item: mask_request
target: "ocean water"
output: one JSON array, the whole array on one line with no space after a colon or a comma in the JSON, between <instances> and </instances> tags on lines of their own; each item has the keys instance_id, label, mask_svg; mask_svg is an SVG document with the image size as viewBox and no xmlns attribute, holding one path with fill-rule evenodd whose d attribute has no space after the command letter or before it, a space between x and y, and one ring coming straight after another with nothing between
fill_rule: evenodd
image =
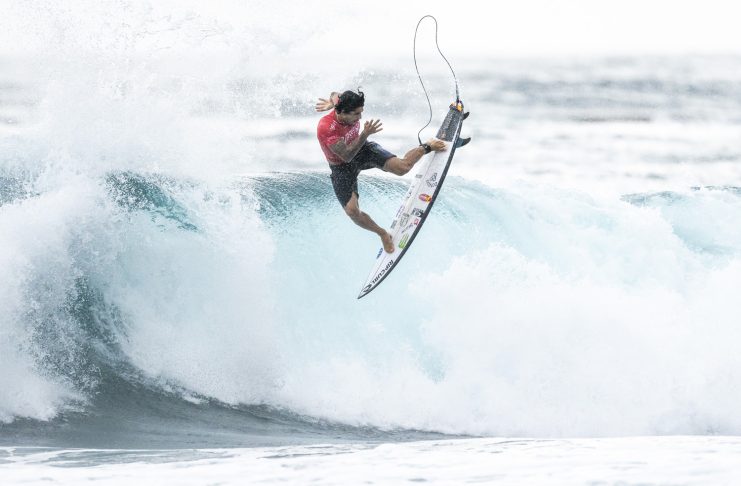
<instances>
[{"instance_id":1,"label":"ocean water","mask_svg":"<svg viewBox=\"0 0 741 486\"><path fill-rule=\"evenodd\" d=\"M431 216L403 262L379 289L360 301L355 299L379 248L378 238L354 226L338 206L315 135L314 99L333 90L361 86L366 93L365 118L381 118L385 129L373 139L399 155L417 144L415 134L427 119L427 106L409 58L293 69L242 50L256 41L242 32L222 32L198 15L164 18L117 3L126 22L98 30L94 11L81 22L61 6L29 16L44 53L0 57L0 470L10 483L105 481L126 484L140 478L168 478L181 483L308 482L323 484L504 481L508 484L734 484L741 475L737 460L741 430L741 325L741 142L741 56L451 59L461 84L461 96L471 114L462 130L473 142L459 151ZM410 180L371 171L360 176L361 207L382 225L389 225ZM440 122L454 90L442 61L429 56L422 65L433 103L433 127ZM203 50L205 28L222 42L214 52ZM282 48L267 33L262 53Z\"/></svg>"}]
</instances>

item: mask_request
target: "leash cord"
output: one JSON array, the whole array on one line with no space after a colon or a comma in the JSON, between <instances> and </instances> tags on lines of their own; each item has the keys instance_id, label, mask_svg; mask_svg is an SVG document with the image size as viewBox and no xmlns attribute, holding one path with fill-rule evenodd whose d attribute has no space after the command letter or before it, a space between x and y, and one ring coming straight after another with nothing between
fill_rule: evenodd
<instances>
[{"instance_id":1,"label":"leash cord","mask_svg":"<svg viewBox=\"0 0 741 486\"><path fill-rule=\"evenodd\" d=\"M413 49L414 62L416 71L421 85L427 99L429 110L429 119L425 126L420 129L417 136L420 146L422 143L420 136L422 131L429 126L432 120L432 111L431 102L418 68L416 54L416 42L418 29L423 20L430 17L435 23L435 43L438 51L449 67L453 76L455 82L456 98L456 104L460 102L459 90L457 78L452 67L440 49L438 43L438 26L437 19L431 15L425 15L419 20L415 29Z\"/></svg>"}]
</instances>

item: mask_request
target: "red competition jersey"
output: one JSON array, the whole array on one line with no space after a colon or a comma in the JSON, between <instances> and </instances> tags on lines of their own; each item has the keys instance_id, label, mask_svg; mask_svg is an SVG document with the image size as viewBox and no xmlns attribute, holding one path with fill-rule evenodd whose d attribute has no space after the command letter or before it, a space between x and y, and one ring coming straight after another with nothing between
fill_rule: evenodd
<instances>
[{"instance_id":1,"label":"red competition jersey","mask_svg":"<svg viewBox=\"0 0 741 486\"><path fill-rule=\"evenodd\" d=\"M329 148L343 138L346 145L354 141L359 137L359 120L352 125L343 125L337 119L335 111L334 110L320 119L317 129L317 138L328 162L332 165L336 165L346 163Z\"/></svg>"}]
</instances>

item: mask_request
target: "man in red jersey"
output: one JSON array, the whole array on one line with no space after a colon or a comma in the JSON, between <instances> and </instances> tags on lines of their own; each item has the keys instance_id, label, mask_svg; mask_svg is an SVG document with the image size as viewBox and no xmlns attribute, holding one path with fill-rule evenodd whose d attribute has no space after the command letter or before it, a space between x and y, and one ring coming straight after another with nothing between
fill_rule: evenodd
<instances>
[{"instance_id":1,"label":"man in red jersey","mask_svg":"<svg viewBox=\"0 0 741 486\"><path fill-rule=\"evenodd\" d=\"M336 196L348 216L359 226L375 233L381 238L385 252L392 253L394 250L392 236L372 220L369 215L359 209L357 180L359 171L376 168L398 175L405 175L422 156L431 151L445 151L445 143L439 140L433 139L408 151L403 158L399 158L374 142L368 142L368 137L383 130L381 122L373 119L366 121L361 132L359 121L361 119L364 105L364 93L358 92L346 91L341 94L333 92L328 100L320 98L315 108L319 112L335 109L320 119L317 129L317 137L331 169L331 179Z\"/></svg>"}]
</instances>

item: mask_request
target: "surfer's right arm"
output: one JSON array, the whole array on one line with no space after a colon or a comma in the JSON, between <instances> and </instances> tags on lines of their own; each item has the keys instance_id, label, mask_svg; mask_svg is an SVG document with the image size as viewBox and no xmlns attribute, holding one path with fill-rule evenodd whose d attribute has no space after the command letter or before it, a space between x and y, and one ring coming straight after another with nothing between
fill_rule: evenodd
<instances>
[{"instance_id":1,"label":"surfer's right arm","mask_svg":"<svg viewBox=\"0 0 741 486\"><path fill-rule=\"evenodd\" d=\"M348 144L346 143L344 139L341 139L334 144L329 146L330 150L340 157L344 162L348 162L354 158L367 140L369 136L382 130L382 125L380 120L374 120L372 119L364 123L364 128L357 138Z\"/></svg>"}]
</instances>

